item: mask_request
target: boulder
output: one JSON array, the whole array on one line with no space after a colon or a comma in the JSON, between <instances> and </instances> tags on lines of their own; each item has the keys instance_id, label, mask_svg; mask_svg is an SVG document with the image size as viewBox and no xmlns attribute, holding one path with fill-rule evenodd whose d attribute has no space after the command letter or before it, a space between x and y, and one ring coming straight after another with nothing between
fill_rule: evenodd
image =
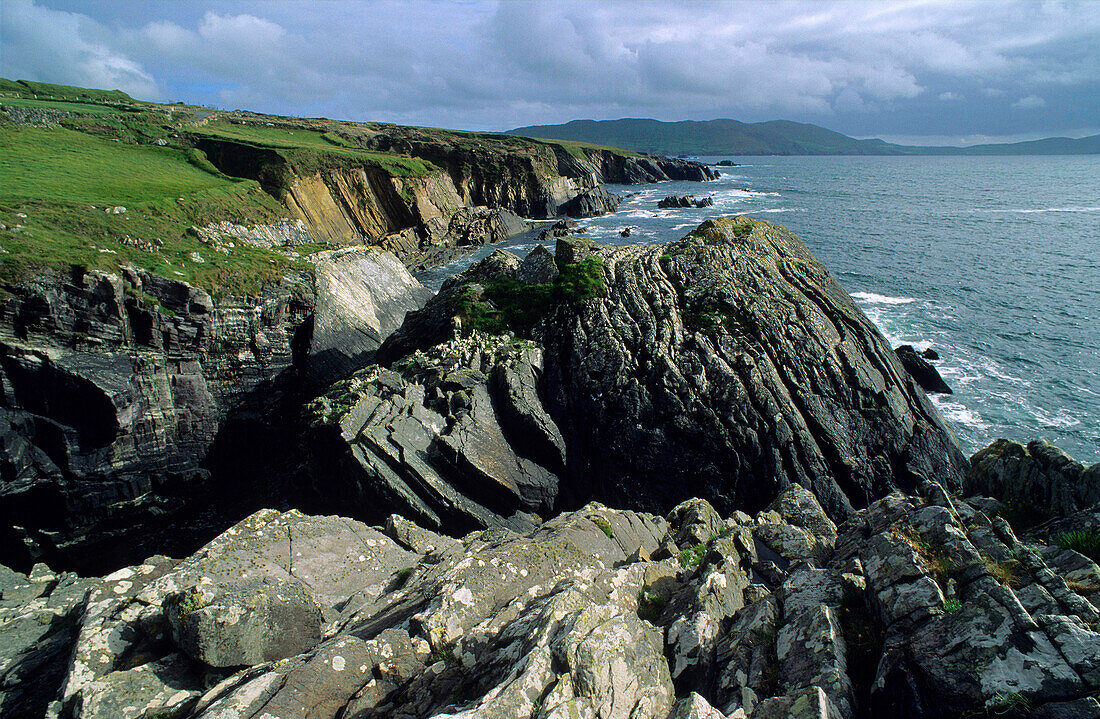
<instances>
[{"instance_id":1,"label":"boulder","mask_svg":"<svg viewBox=\"0 0 1100 719\"><path fill-rule=\"evenodd\" d=\"M554 255L541 244L538 244L524 259L516 273L516 279L521 283L526 285L552 283L558 275L559 271L554 259Z\"/></svg>"},{"instance_id":2,"label":"boulder","mask_svg":"<svg viewBox=\"0 0 1100 719\"><path fill-rule=\"evenodd\" d=\"M189 656L212 667L250 666L296 655L309 650L321 640L322 611L302 583L292 579L253 577L217 585L201 583L169 595L161 602L176 644Z\"/></svg>"},{"instance_id":3,"label":"boulder","mask_svg":"<svg viewBox=\"0 0 1100 719\"><path fill-rule=\"evenodd\" d=\"M999 439L973 455L965 483L968 493L990 496L1010 505L1027 508L1047 516L1066 516L1100 502L1100 463L1088 469L1061 450L1044 440L1035 440L1025 445L1006 439Z\"/></svg>"},{"instance_id":4,"label":"boulder","mask_svg":"<svg viewBox=\"0 0 1100 719\"><path fill-rule=\"evenodd\" d=\"M402 323L407 312L419 309L434 294L418 282L392 254L372 248L354 247L317 253L315 266L316 294L309 367L316 382L327 382L367 365L382 342Z\"/></svg>"},{"instance_id":5,"label":"boulder","mask_svg":"<svg viewBox=\"0 0 1100 719\"><path fill-rule=\"evenodd\" d=\"M937 369L922 354L918 354L911 345L899 345L894 351L905 370L926 392L935 393L952 394L952 390L941 377Z\"/></svg>"}]
</instances>

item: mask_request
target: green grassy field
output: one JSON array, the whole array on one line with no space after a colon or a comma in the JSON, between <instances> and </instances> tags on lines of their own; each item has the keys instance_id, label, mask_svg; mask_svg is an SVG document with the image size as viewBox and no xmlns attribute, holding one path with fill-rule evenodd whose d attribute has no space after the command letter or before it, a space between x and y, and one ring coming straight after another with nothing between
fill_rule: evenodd
<instances>
[{"instance_id":1,"label":"green grassy field","mask_svg":"<svg viewBox=\"0 0 1100 719\"><path fill-rule=\"evenodd\" d=\"M166 197L231 185L232 181L203 170L189 162L186 151L176 148L126 144L84 133L62 128L48 129L13 127L0 131L0 201L31 199L99 203L119 205L144 202Z\"/></svg>"},{"instance_id":2,"label":"green grassy field","mask_svg":"<svg viewBox=\"0 0 1100 719\"><path fill-rule=\"evenodd\" d=\"M102 105L79 102L72 102L53 100L44 100L22 97L8 97L0 96L0 106L25 107L56 110L75 113L101 115L107 115L118 112L116 109Z\"/></svg>"},{"instance_id":3,"label":"green grassy field","mask_svg":"<svg viewBox=\"0 0 1100 719\"><path fill-rule=\"evenodd\" d=\"M356 166L381 167L397 177L421 176L438 169L429 162L416 158L396 154L371 151L355 147L332 133L315 130L281 127L270 127L265 125L218 122L193 130L193 134L225 138L248 143L256 146L276 149L290 165L305 172L313 172L326 167L345 167Z\"/></svg>"},{"instance_id":4,"label":"green grassy field","mask_svg":"<svg viewBox=\"0 0 1100 719\"><path fill-rule=\"evenodd\" d=\"M0 220L8 229L0 233L0 281L14 282L44 267L82 266L110 271L128 263L170 278L179 278L220 294L255 294L267 283L274 282L293 264L279 253L239 246L228 256L217 253L186 232L192 226L228 220L241 224L272 222L286 216L286 209L252 182L223 177L191 149L130 144L63 128L43 129L0 125ZM108 213L106 207L125 206L126 212ZM198 252L204 261L194 262L191 252Z\"/></svg>"}]
</instances>

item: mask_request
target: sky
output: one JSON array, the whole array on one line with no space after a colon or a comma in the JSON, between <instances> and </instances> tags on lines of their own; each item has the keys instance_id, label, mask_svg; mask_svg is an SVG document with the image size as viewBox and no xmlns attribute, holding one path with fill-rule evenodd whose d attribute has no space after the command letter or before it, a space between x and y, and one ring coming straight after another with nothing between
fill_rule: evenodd
<instances>
[{"instance_id":1,"label":"sky","mask_svg":"<svg viewBox=\"0 0 1100 719\"><path fill-rule=\"evenodd\" d=\"M853 136L923 144L959 144L1100 133L1100 2L722 2L388 1L174 2L3 0L0 4L0 77L123 90L140 99L189 103L280 114L484 130L585 119L648 117L666 121L732 118L748 122L777 119L811 122Z\"/></svg>"}]
</instances>

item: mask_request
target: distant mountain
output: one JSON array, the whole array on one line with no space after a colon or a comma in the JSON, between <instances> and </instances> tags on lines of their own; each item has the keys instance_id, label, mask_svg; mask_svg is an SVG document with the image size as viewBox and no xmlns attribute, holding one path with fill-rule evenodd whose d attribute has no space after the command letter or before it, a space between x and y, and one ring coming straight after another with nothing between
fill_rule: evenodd
<instances>
[{"instance_id":1,"label":"distant mountain","mask_svg":"<svg viewBox=\"0 0 1100 719\"><path fill-rule=\"evenodd\" d=\"M1100 154L1100 134L1080 139L1054 138L1025 142L954 147L947 146L929 147L892 144L878 139L860 140L811 124L783 120L749 123L728 119L697 121L664 122L650 119L621 119L603 121L577 120L561 125L528 126L509 130L506 134L545 139L584 141L644 152L671 155L936 155Z\"/></svg>"}]
</instances>

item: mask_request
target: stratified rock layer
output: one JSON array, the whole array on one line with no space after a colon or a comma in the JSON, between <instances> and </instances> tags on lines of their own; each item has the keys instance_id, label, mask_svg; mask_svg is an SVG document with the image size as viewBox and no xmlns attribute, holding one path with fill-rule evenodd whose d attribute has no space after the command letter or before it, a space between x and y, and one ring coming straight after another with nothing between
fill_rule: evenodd
<instances>
[{"instance_id":1,"label":"stratified rock layer","mask_svg":"<svg viewBox=\"0 0 1100 719\"><path fill-rule=\"evenodd\" d=\"M685 239L668 245L598 249L607 296L560 309L538 328L545 351L545 385L549 411L566 438L570 457L569 488L578 487L583 476L589 494L610 502L657 509L689 496L704 496L721 509L762 507L790 482L810 488L833 518L840 518L895 488L909 491L929 477L958 488L967 463L936 410L901 367L883 337L803 243L782 227L740 217L707 221ZM558 250L576 254L570 240L561 240Z\"/></svg>"}]
</instances>

